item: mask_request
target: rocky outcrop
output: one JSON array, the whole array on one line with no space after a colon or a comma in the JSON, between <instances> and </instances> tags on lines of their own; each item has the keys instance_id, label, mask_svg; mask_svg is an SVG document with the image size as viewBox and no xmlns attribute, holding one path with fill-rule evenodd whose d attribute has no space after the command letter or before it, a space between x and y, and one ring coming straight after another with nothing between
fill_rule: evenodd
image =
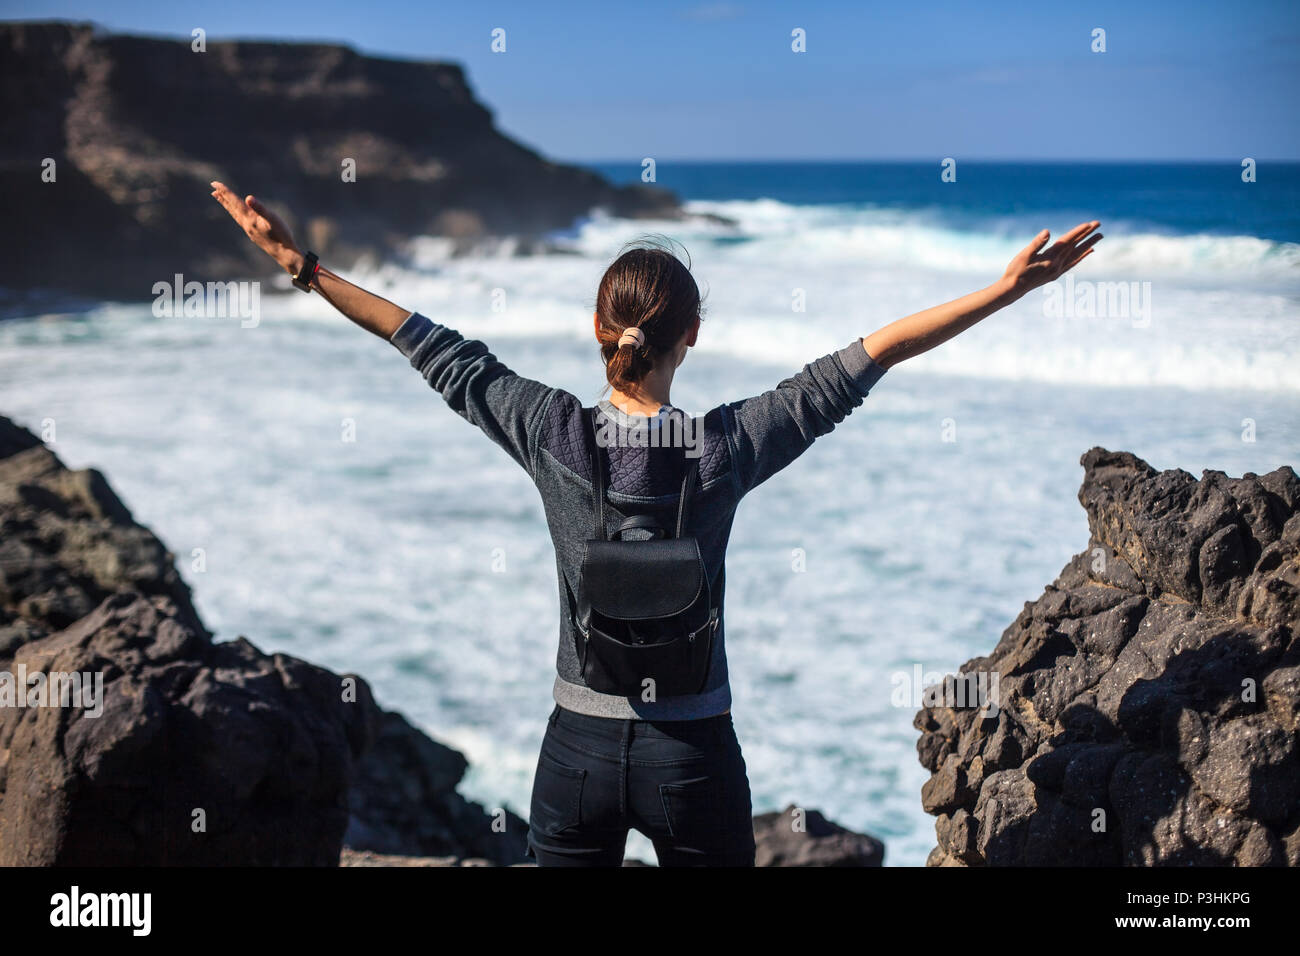
<instances>
[{"instance_id":1,"label":"rocky outcrop","mask_svg":"<svg viewBox=\"0 0 1300 956\"><path fill-rule=\"evenodd\" d=\"M1300 480L1291 468L1234 479L1214 470L1197 479L1182 470L1159 472L1133 455L1097 449L1082 456L1086 476L1078 496L1088 515L1091 540L1038 600L1028 604L988 657L973 659L929 693L936 699L916 717L919 759L933 774L921 793L926 810L937 817L933 865L1300 865ZM957 706L959 686L975 686L981 674L996 691L988 707Z\"/></svg>"},{"instance_id":2,"label":"rocky outcrop","mask_svg":"<svg viewBox=\"0 0 1300 956\"><path fill-rule=\"evenodd\" d=\"M181 274L200 283L276 273L273 266L239 232L209 196L211 179L282 205L299 240L338 266L347 267L363 254L396 255L411 235L443 235L465 240L504 235L531 237L564 227L598 206L622 216L675 216L679 208L672 194L652 186L614 187L596 173L546 160L497 131L490 111L475 100L460 66L448 63L388 60L363 56L344 46L212 41L200 52L194 42L107 34L86 23L0 23L0 206L13 226L0 237L0 288L45 287L97 297L151 300L153 284ZM355 182L343 178L348 161L355 169Z\"/></svg>"},{"instance_id":3,"label":"rocky outcrop","mask_svg":"<svg viewBox=\"0 0 1300 956\"><path fill-rule=\"evenodd\" d=\"M137 524L98 470L69 471L37 437L0 415L0 661L11 657L21 645L62 629L89 614L110 595L127 590L169 598L175 614L193 629L202 630L187 587L174 567L174 557L149 530Z\"/></svg>"},{"instance_id":4,"label":"rocky outcrop","mask_svg":"<svg viewBox=\"0 0 1300 956\"><path fill-rule=\"evenodd\" d=\"M0 417L0 865L336 865L345 835L357 850L516 862L523 859L524 822L504 809L492 816L455 792L467 765L460 754L428 738L399 715L379 709L363 679L339 675L284 654L265 655L245 639L215 643L201 624L168 552L151 532L137 524L98 471L69 471L33 434ZM78 675L65 700L52 681Z\"/></svg>"},{"instance_id":5,"label":"rocky outcrop","mask_svg":"<svg viewBox=\"0 0 1300 956\"><path fill-rule=\"evenodd\" d=\"M848 830L828 820L817 810L801 810L791 805L782 811L756 815L754 821L756 848L756 867L878 867L883 865L884 844L874 837Z\"/></svg>"},{"instance_id":6,"label":"rocky outcrop","mask_svg":"<svg viewBox=\"0 0 1300 956\"><path fill-rule=\"evenodd\" d=\"M386 855L485 860L502 866L525 860L527 822L504 807L492 808L487 816L482 806L467 801L455 791L469 766L462 754L427 737L396 712L382 713L374 740L362 760L350 795L351 817L344 841L349 848Z\"/></svg>"},{"instance_id":7,"label":"rocky outcrop","mask_svg":"<svg viewBox=\"0 0 1300 956\"><path fill-rule=\"evenodd\" d=\"M338 675L286 655L264 655L246 640L213 644L163 598L122 591L65 631L25 644L5 669L17 675L82 675L87 697L42 704L27 687L27 706L0 706L0 865L318 865L336 865L348 816L347 796L357 758L365 751L378 712L364 683L353 679L352 695Z\"/></svg>"}]
</instances>

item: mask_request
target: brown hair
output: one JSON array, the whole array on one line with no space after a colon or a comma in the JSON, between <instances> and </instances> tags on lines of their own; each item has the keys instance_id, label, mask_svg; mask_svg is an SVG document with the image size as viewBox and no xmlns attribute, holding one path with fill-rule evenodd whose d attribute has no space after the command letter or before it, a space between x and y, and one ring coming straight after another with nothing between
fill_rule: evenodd
<instances>
[{"instance_id":1,"label":"brown hair","mask_svg":"<svg viewBox=\"0 0 1300 956\"><path fill-rule=\"evenodd\" d=\"M701 314L701 293L690 271L689 256L684 264L674 252L672 241L658 237L645 237L629 244L605 272L599 285L595 310L599 318L598 340L609 386L622 391L633 388L648 374L659 359L673 349ZM632 327L640 328L645 337L644 345L617 345L623 332Z\"/></svg>"}]
</instances>

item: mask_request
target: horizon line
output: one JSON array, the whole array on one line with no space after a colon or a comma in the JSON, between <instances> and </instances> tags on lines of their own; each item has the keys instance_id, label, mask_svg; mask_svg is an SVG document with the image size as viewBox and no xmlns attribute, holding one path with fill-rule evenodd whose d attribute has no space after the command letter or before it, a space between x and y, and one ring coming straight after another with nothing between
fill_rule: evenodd
<instances>
[{"instance_id":1,"label":"horizon line","mask_svg":"<svg viewBox=\"0 0 1300 956\"><path fill-rule=\"evenodd\" d=\"M1168 165L1208 165L1229 164L1239 167L1245 158L1252 158L1257 164L1266 163L1300 165L1300 157L1293 158L1247 157L1215 158L1093 158L1083 159L979 157L963 159L954 156L959 162L1017 165L1110 165L1133 164ZM656 165L667 163L686 163L728 165L791 164L930 164L942 161L933 157L916 158L856 157L785 158L781 157L742 159L703 157L654 157ZM620 157L577 158L554 155L547 157L555 162L574 164L594 163L603 164L626 163L639 166L643 160Z\"/></svg>"}]
</instances>

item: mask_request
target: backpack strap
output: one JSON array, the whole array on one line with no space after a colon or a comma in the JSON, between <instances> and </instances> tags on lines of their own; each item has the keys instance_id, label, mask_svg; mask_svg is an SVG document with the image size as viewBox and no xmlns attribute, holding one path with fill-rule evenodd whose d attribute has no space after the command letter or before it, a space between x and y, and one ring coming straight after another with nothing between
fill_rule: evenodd
<instances>
[{"instance_id":1,"label":"backpack strap","mask_svg":"<svg viewBox=\"0 0 1300 956\"><path fill-rule=\"evenodd\" d=\"M605 497L606 481L603 458L598 437L599 431L597 420L598 408L594 405L590 410L589 420L592 440L592 473L594 524L594 537L599 540L608 540L605 515ZM687 467L679 493L675 538L682 538L689 511L689 501L694 491L699 472L699 456L684 455Z\"/></svg>"},{"instance_id":2,"label":"backpack strap","mask_svg":"<svg viewBox=\"0 0 1300 956\"><path fill-rule=\"evenodd\" d=\"M595 520L594 537L599 540L607 540L605 516L605 478L600 446L598 438L597 415L597 406L590 408L590 418L592 445L592 478Z\"/></svg>"},{"instance_id":3,"label":"backpack strap","mask_svg":"<svg viewBox=\"0 0 1300 956\"><path fill-rule=\"evenodd\" d=\"M643 514L635 514L628 517L621 523L614 533L615 537L620 537L625 531L638 529L653 532L658 532L666 537L666 533L657 519L651 515Z\"/></svg>"},{"instance_id":4,"label":"backpack strap","mask_svg":"<svg viewBox=\"0 0 1300 956\"><path fill-rule=\"evenodd\" d=\"M676 537L681 538L684 532L685 522L689 509L689 501L694 491L699 469L699 455L695 456L686 456L687 468L680 491L676 527Z\"/></svg>"}]
</instances>

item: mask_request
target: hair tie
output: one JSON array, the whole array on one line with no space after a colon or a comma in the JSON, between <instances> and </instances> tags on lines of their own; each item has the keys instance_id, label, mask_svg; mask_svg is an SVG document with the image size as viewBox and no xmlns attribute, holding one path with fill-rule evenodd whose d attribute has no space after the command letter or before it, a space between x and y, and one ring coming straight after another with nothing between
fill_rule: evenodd
<instances>
[{"instance_id":1,"label":"hair tie","mask_svg":"<svg viewBox=\"0 0 1300 956\"><path fill-rule=\"evenodd\" d=\"M637 348L644 346L646 337L643 331L638 327L633 326L625 329L618 341L618 349L626 345L631 345Z\"/></svg>"}]
</instances>

